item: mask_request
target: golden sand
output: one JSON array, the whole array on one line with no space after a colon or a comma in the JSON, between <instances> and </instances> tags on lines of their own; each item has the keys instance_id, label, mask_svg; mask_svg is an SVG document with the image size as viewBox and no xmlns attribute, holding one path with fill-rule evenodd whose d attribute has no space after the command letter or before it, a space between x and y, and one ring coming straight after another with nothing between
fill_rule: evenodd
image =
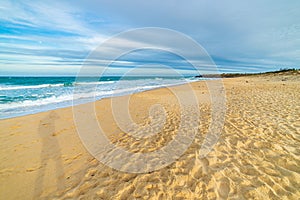
<instances>
[{"instance_id":1,"label":"golden sand","mask_svg":"<svg viewBox=\"0 0 300 200\"><path fill-rule=\"evenodd\" d=\"M198 132L194 141L184 154L174 163L162 169L153 172L142 174L134 174L121 172L103 165L89 154L79 139L73 119L72 107L10 119L0 120L0 180L1 184L0 193L0 199L137 199L279 199L299 199L300 193L300 74L284 73L225 79L223 80L226 91L226 103L227 111L224 127L218 142L206 158L200 158L198 153L209 127L211 103L206 85L203 81L192 83L193 88L198 98L201 122L198 128ZM165 123L162 130L156 135L144 140L136 140L121 131L114 120L111 111L111 99L104 99L96 102L97 117L103 129L113 143L123 147L132 152L150 152L160 148L168 143L176 132L180 119L178 104L175 96L166 88L131 95L129 107L133 120L141 125L149 123L148 112L151 105L160 104L164 106L167 114ZM180 90L180 86L175 86Z\"/></svg>"}]
</instances>

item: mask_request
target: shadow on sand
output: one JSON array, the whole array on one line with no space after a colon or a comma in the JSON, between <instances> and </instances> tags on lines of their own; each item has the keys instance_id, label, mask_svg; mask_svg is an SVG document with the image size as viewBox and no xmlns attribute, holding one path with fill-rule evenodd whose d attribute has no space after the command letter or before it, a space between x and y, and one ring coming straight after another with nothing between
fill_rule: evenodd
<instances>
[{"instance_id":1,"label":"shadow on sand","mask_svg":"<svg viewBox=\"0 0 300 200\"><path fill-rule=\"evenodd\" d=\"M56 180L57 188L57 193L62 193L65 186L64 177L64 170L62 161L60 148L59 144L55 135L55 121L59 120L59 116L54 112L56 111L51 111L49 115L42 119L39 124L39 128L38 132L41 138L42 146L40 156L41 168L39 169L35 183L34 193L34 197L40 197L43 193L44 189L45 177L46 175L52 177L55 175L55 178L51 180ZM47 175L47 166L51 160L55 163L54 174Z\"/></svg>"}]
</instances>

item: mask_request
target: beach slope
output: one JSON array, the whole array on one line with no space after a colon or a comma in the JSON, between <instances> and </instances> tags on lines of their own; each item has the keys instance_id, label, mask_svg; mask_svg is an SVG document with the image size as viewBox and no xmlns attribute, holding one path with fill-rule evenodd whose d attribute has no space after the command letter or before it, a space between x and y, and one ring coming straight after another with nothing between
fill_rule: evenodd
<instances>
[{"instance_id":1,"label":"beach slope","mask_svg":"<svg viewBox=\"0 0 300 200\"><path fill-rule=\"evenodd\" d=\"M121 172L104 165L99 162L88 153L78 136L73 119L72 108L65 108L16 118L0 120L0 199L138 199L282 199L298 199L300 195L300 83L300 71L282 73L257 75L223 79L226 93L226 116L224 126L219 139L213 150L204 158L199 158L199 150L207 132L211 118L210 110L211 106L209 92L204 81L195 82L191 84L198 99L201 116L197 134L193 142L184 154L177 161L162 169L152 172L141 174L136 174ZM141 126L149 124L148 114L152 105L163 105L166 112L166 120L162 129L158 134L145 140L136 140L126 134L119 128L112 115L111 99L103 99L95 103L96 116L104 131L112 142L132 152L149 152L162 147L167 144L176 133L180 120L180 111L178 103L173 93L166 88L162 88L131 95L129 108L132 119ZM174 86L180 92L182 86ZM121 99L125 97L114 97Z\"/></svg>"}]
</instances>

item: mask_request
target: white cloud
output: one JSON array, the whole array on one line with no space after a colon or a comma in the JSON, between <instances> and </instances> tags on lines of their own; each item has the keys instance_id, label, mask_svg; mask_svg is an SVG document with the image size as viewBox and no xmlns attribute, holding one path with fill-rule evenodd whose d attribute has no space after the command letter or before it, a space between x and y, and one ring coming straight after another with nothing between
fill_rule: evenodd
<instances>
[{"instance_id":1,"label":"white cloud","mask_svg":"<svg viewBox=\"0 0 300 200\"><path fill-rule=\"evenodd\" d=\"M77 8L65 2L59 1L50 1L52 2L44 1L34 1L36 2L28 1L24 1L20 2L16 1L3 1L1 7L0 18L3 20L21 25L27 25L32 27L43 28L47 28L51 30L64 31L68 32L72 32L76 34L81 34L85 36L90 36L98 33L87 27L84 21L81 21L75 18L76 13L81 12Z\"/></svg>"},{"instance_id":2,"label":"white cloud","mask_svg":"<svg viewBox=\"0 0 300 200\"><path fill-rule=\"evenodd\" d=\"M300 2L293 0L286 2L263 1L257 0L245 2L236 0L222 1L194 0L187 2L181 2L169 0L163 1L154 0L148 1L129 0L125 1L47 1L16 1L2 0L0 4L0 19L4 26L13 30L21 29L20 33L2 33L0 37L2 52L7 51L0 58L12 61L18 57L26 63L45 64L58 64L62 60L72 64L78 64L79 56L82 60L91 51L95 49L103 57L96 61L102 64L106 62L105 57L125 49L129 46L139 44L145 46L159 45L164 44L161 48L172 51L176 48L182 48L185 44L181 43L170 35L168 37L169 44L165 41L161 41L161 35L146 33L127 38L121 38L98 50L96 48L114 33L129 27L136 28L147 26L155 26L174 29L190 36L202 45L213 57L218 65L226 71L231 64L233 70L258 70L268 69L272 66L299 66L300 60L299 53L300 39ZM125 67L133 64L132 61L118 61ZM196 60L200 56L190 50L188 54ZM61 34L51 35L52 31Z\"/></svg>"}]
</instances>

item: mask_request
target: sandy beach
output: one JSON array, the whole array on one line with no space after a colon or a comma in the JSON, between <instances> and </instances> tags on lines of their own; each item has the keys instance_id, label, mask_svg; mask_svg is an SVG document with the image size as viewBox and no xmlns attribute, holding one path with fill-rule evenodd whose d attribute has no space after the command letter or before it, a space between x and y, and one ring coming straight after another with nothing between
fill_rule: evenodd
<instances>
[{"instance_id":1,"label":"sandy beach","mask_svg":"<svg viewBox=\"0 0 300 200\"><path fill-rule=\"evenodd\" d=\"M184 154L177 161L166 167L153 172L141 174L125 173L111 168L101 163L88 153L78 136L73 119L72 108L66 108L30 115L0 121L0 180L1 184L0 193L0 199L138 199L294 199L300 198L300 72L296 71L276 74L266 74L223 79L226 95L226 106L227 110L224 126L218 142L210 153L204 158L200 158L198 153L207 131L211 119L210 112L211 105L209 93L205 81L193 82L191 84L198 99L201 116L197 134L193 142ZM163 129L156 135L143 140L136 140L120 130L112 115L111 99L103 99L95 103L96 115L109 139L115 144L121 146L131 152L144 152L153 151L160 148L168 143L176 132L180 119L179 107L175 96L166 88L162 88L131 95L129 106L132 118L137 124L144 125L149 123L148 113L151 106L155 104L163 105L167 114ZM180 91L181 86L175 86Z\"/></svg>"}]
</instances>

